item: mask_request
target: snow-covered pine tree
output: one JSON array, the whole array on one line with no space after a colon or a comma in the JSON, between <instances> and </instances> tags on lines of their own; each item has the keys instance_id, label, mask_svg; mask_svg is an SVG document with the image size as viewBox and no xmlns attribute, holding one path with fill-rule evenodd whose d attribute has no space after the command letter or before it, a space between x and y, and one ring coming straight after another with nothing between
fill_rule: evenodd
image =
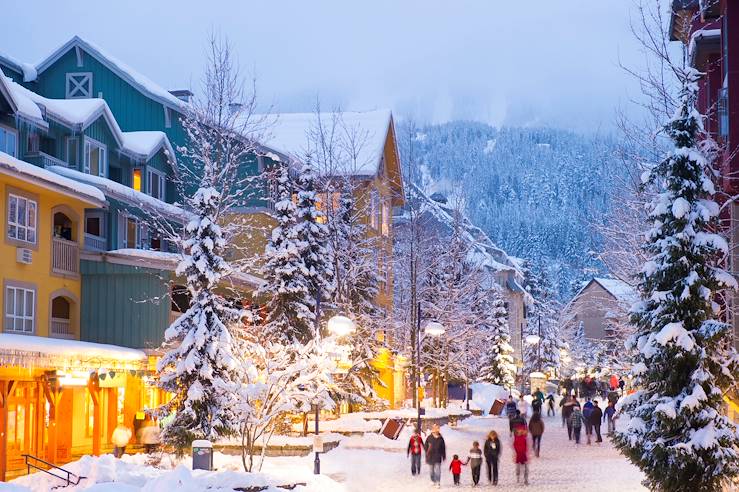
<instances>
[{"instance_id":1,"label":"snow-covered pine tree","mask_svg":"<svg viewBox=\"0 0 739 492\"><path fill-rule=\"evenodd\" d=\"M282 163L274 172L275 188L274 207L277 223L270 237L264 253L265 260L261 272L266 284L258 290L257 295L267 297L264 335L270 340L290 343L294 341L304 342L313 338L315 330L313 320L314 297L306 277L307 270L301 252L303 247L297 235L297 207L293 201L294 185L290 172L290 166L286 163Z\"/></svg>"},{"instance_id":2,"label":"snow-covered pine tree","mask_svg":"<svg viewBox=\"0 0 739 492\"><path fill-rule=\"evenodd\" d=\"M310 306L312 314L311 319L314 323L317 308L316 301L324 301L329 300L335 288L332 252L328 247L328 231L325 214L318 207L319 198L316 186L316 177L311 163L305 163L298 173L296 180L297 190L297 202L295 207L296 221L294 225L295 235L299 245L299 251L305 270L302 272L312 297Z\"/></svg>"},{"instance_id":3,"label":"snow-covered pine tree","mask_svg":"<svg viewBox=\"0 0 739 492\"><path fill-rule=\"evenodd\" d=\"M656 186L658 192L649 209L650 226L645 247L649 257L640 274L641 302L634 307L633 317L637 332L627 342L639 350L634 368L638 390L621 403L622 410L630 419L627 427L615 435L615 443L646 475L646 484L650 489L673 492L692 491L718 491L739 473L739 439L736 428L722 412L724 392L736 386L736 376L739 372L739 360L730 342L730 326L719 320L720 306L715 299L722 288L736 288L736 280L718 266L728 252L726 241L716 233L719 208L714 199L713 148L703 129L702 117L695 108L699 73L690 68L679 73L682 84L679 109L664 128L675 147L644 179Z\"/></svg>"},{"instance_id":4,"label":"snow-covered pine tree","mask_svg":"<svg viewBox=\"0 0 739 492\"><path fill-rule=\"evenodd\" d=\"M511 390L515 384L516 368L513 356L514 350L510 343L510 337L507 318L508 314L505 308L505 303L500 293L494 287L482 297L475 308L484 318L484 322L480 327L486 351L480 363L480 368L479 380L502 386Z\"/></svg>"}]
</instances>

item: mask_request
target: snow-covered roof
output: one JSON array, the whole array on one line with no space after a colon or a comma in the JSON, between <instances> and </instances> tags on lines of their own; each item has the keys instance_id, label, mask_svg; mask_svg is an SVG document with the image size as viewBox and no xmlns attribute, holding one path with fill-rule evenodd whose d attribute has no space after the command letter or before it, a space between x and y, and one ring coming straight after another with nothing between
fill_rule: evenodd
<instances>
[{"instance_id":1,"label":"snow-covered roof","mask_svg":"<svg viewBox=\"0 0 739 492\"><path fill-rule=\"evenodd\" d=\"M51 368L64 370L129 369L146 369L147 356L143 351L119 346L63 339L4 333L0 333L0 366L6 365L26 367Z\"/></svg>"},{"instance_id":2,"label":"snow-covered roof","mask_svg":"<svg viewBox=\"0 0 739 492\"><path fill-rule=\"evenodd\" d=\"M592 280L600 285L620 302L630 305L638 301L639 297L638 292L629 284L621 280L612 278L597 277Z\"/></svg>"},{"instance_id":3,"label":"snow-covered roof","mask_svg":"<svg viewBox=\"0 0 739 492\"><path fill-rule=\"evenodd\" d=\"M33 181L38 185L58 192L62 192L80 200L85 201L95 206L100 207L105 204L105 197L100 190L92 186L61 176L48 170L21 160L3 152L0 152L0 173L11 174L25 180Z\"/></svg>"},{"instance_id":4,"label":"snow-covered roof","mask_svg":"<svg viewBox=\"0 0 739 492\"><path fill-rule=\"evenodd\" d=\"M335 121L346 131L359 137L361 144L351 169L341 170L342 174L361 176L375 176L380 170L380 164L384 151L385 144L392 121L392 113L388 108L374 111L361 112L321 113L320 117L321 124L330 129ZM316 153L310 138L311 132L315 131L318 121L316 113L281 113L266 116L271 123L263 144L301 161Z\"/></svg>"},{"instance_id":5,"label":"snow-covered roof","mask_svg":"<svg viewBox=\"0 0 739 492\"><path fill-rule=\"evenodd\" d=\"M43 109L47 116L58 121L68 127L83 130L103 116L108 124L114 137L124 153L134 158L148 161L159 149L163 148L167 150L170 159L175 159L175 153L165 133L160 131L145 131L123 132L117 122L106 101L100 98L56 99L47 98L27 89L5 77L4 82L16 100L28 101L30 106L34 106L40 119Z\"/></svg>"},{"instance_id":6,"label":"snow-covered roof","mask_svg":"<svg viewBox=\"0 0 739 492\"><path fill-rule=\"evenodd\" d=\"M42 112L38 105L31 99L19 91L14 90L15 85L10 78L5 76L0 68L0 91L6 98L9 102L14 112L21 117L26 119L44 128L48 128L48 123L44 121Z\"/></svg>"},{"instance_id":7,"label":"snow-covered roof","mask_svg":"<svg viewBox=\"0 0 739 492\"><path fill-rule=\"evenodd\" d=\"M715 28L711 29L699 29L693 32L691 35L688 47L688 52L692 63L694 63L695 52L698 43L705 41L712 41L716 43L720 43L721 32L721 28Z\"/></svg>"},{"instance_id":8,"label":"snow-covered roof","mask_svg":"<svg viewBox=\"0 0 739 492\"><path fill-rule=\"evenodd\" d=\"M4 52L0 52L0 61L17 72L23 75L24 82L30 82L36 80L37 76L36 68L31 64L20 61Z\"/></svg>"},{"instance_id":9,"label":"snow-covered roof","mask_svg":"<svg viewBox=\"0 0 739 492\"><path fill-rule=\"evenodd\" d=\"M143 211L156 212L161 214L168 218L184 222L190 219L191 215L180 207L164 202L158 199L129 187L106 178L85 173L69 168L58 166L50 166L47 170L62 176L89 184L100 190L106 195L138 207Z\"/></svg>"},{"instance_id":10,"label":"snow-covered roof","mask_svg":"<svg viewBox=\"0 0 739 492\"><path fill-rule=\"evenodd\" d=\"M162 87L123 62L109 54L92 43L78 36L74 36L69 40L36 65L36 71L40 74L71 49L78 48L93 57L145 95L167 106L180 111L185 111L188 105Z\"/></svg>"},{"instance_id":11,"label":"snow-covered roof","mask_svg":"<svg viewBox=\"0 0 739 492\"><path fill-rule=\"evenodd\" d=\"M104 254L110 257L128 258L134 260L140 260L147 263L155 263L155 267L174 271L176 267L183 257L178 253L163 252L159 251L125 248L109 251ZM249 274L240 272L236 272L229 275L228 279L232 280L234 284L254 288L262 286L266 281ZM146 267L146 264L140 265Z\"/></svg>"}]
</instances>

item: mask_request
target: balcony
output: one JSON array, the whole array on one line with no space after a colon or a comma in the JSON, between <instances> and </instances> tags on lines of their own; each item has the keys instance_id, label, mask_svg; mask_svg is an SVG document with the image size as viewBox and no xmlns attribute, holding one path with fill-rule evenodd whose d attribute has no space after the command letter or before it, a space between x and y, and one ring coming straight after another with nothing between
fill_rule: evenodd
<instances>
[{"instance_id":1,"label":"balcony","mask_svg":"<svg viewBox=\"0 0 739 492\"><path fill-rule=\"evenodd\" d=\"M76 242L56 237L54 237L52 245L52 272L64 275L78 275L79 271L79 247Z\"/></svg>"},{"instance_id":2,"label":"balcony","mask_svg":"<svg viewBox=\"0 0 739 492\"><path fill-rule=\"evenodd\" d=\"M94 251L103 252L107 250L107 238L85 233L84 238L84 249L88 251Z\"/></svg>"},{"instance_id":3,"label":"balcony","mask_svg":"<svg viewBox=\"0 0 739 492\"><path fill-rule=\"evenodd\" d=\"M51 336L63 338L73 338L74 336L70 320L65 318L59 318L51 317Z\"/></svg>"},{"instance_id":4,"label":"balcony","mask_svg":"<svg viewBox=\"0 0 739 492\"><path fill-rule=\"evenodd\" d=\"M40 151L36 151L34 152L30 152L26 154L25 159L29 162L38 166L46 168L52 166L70 167L68 163L62 160L52 156Z\"/></svg>"}]
</instances>

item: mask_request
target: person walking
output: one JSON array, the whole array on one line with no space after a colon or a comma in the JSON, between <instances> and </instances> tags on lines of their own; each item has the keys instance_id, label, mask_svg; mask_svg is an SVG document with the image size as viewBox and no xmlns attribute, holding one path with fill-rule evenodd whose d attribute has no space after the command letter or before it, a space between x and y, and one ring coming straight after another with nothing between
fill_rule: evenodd
<instances>
[{"instance_id":1,"label":"person walking","mask_svg":"<svg viewBox=\"0 0 739 492\"><path fill-rule=\"evenodd\" d=\"M465 465L469 464L470 466L473 484L475 486L479 485L481 467L482 465L482 451L478 441L474 441L468 455L467 462L466 460Z\"/></svg>"},{"instance_id":2,"label":"person walking","mask_svg":"<svg viewBox=\"0 0 739 492\"><path fill-rule=\"evenodd\" d=\"M515 419L517 407L516 403L513 399L513 395L509 395L508 399L506 403L505 408L506 415L509 420L509 430L512 436L513 431L513 427L511 422L514 417Z\"/></svg>"},{"instance_id":3,"label":"person walking","mask_svg":"<svg viewBox=\"0 0 739 492\"><path fill-rule=\"evenodd\" d=\"M550 392L545 399L547 403L547 416L549 417L551 412L551 416L555 416L556 415L555 408L555 398L552 392Z\"/></svg>"},{"instance_id":4,"label":"person walking","mask_svg":"<svg viewBox=\"0 0 739 492\"><path fill-rule=\"evenodd\" d=\"M524 419L527 417L528 413L528 404L525 399L523 395L521 395L517 403L517 409L520 413L520 414Z\"/></svg>"},{"instance_id":5,"label":"person walking","mask_svg":"<svg viewBox=\"0 0 739 492\"><path fill-rule=\"evenodd\" d=\"M427 438L425 444L426 461L430 466L430 477L432 482L437 488L440 487L441 471L441 464L446 458L446 450L444 438L440 433L440 428L438 424L434 424L432 428L432 433Z\"/></svg>"},{"instance_id":6,"label":"person walking","mask_svg":"<svg viewBox=\"0 0 739 492\"><path fill-rule=\"evenodd\" d=\"M568 439L571 440L573 439L572 430L572 424L571 417L573 410L577 406L577 400L571 396L567 396L562 408L562 420L566 423L568 435Z\"/></svg>"},{"instance_id":7,"label":"person walking","mask_svg":"<svg viewBox=\"0 0 739 492\"><path fill-rule=\"evenodd\" d=\"M156 422L152 419L146 419L140 431L140 435L141 443L144 445L146 454L152 454L158 447L160 443L160 429Z\"/></svg>"},{"instance_id":8,"label":"person walking","mask_svg":"<svg viewBox=\"0 0 739 492\"><path fill-rule=\"evenodd\" d=\"M532 410L532 415L536 413L541 413L543 403L543 399L540 399L536 397L534 397L531 404Z\"/></svg>"},{"instance_id":9,"label":"person walking","mask_svg":"<svg viewBox=\"0 0 739 492\"><path fill-rule=\"evenodd\" d=\"M595 432L596 438L596 443L601 443L603 442L601 434L601 425L603 418L603 413L601 409L597 400L594 403L594 404L590 418L591 425L592 425Z\"/></svg>"},{"instance_id":10,"label":"person walking","mask_svg":"<svg viewBox=\"0 0 739 492\"><path fill-rule=\"evenodd\" d=\"M583 417L582 412L579 406L574 406L569 421L568 430L571 429L572 434L574 438L576 445L579 445L580 441L581 430L583 425Z\"/></svg>"},{"instance_id":11,"label":"person walking","mask_svg":"<svg viewBox=\"0 0 739 492\"><path fill-rule=\"evenodd\" d=\"M604 411L604 416L607 421L607 431L609 436L615 432L615 413L616 415L615 403L609 401L608 405Z\"/></svg>"},{"instance_id":12,"label":"person walking","mask_svg":"<svg viewBox=\"0 0 739 492\"><path fill-rule=\"evenodd\" d=\"M593 412L594 406L592 400L588 398L582 410L582 414L584 422L586 434L587 441L587 445L591 445L591 438L593 430L593 424L591 418Z\"/></svg>"},{"instance_id":13,"label":"person walking","mask_svg":"<svg viewBox=\"0 0 739 492\"><path fill-rule=\"evenodd\" d=\"M487 470L488 481L497 486L498 480L498 466L501 449L501 445L496 431L493 430L489 433L484 445L484 454Z\"/></svg>"},{"instance_id":14,"label":"person walking","mask_svg":"<svg viewBox=\"0 0 739 492\"><path fill-rule=\"evenodd\" d=\"M541 417L540 413L534 413L529 422L529 431L532 437L532 448L534 452L536 457L539 457L540 451L541 439L545 428L543 419Z\"/></svg>"},{"instance_id":15,"label":"person walking","mask_svg":"<svg viewBox=\"0 0 739 492\"><path fill-rule=\"evenodd\" d=\"M411 459L411 471L413 476L419 475L421 472L421 461L424 447L424 443L419 429L415 428L408 445L407 454Z\"/></svg>"},{"instance_id":16,"label":"person walking","mask_svg":"<svg viewBox=\"0 0 739 492\"><path fill-rule=\"evenodd\" d=\"M449 469L452 473L453 477L453 481L456 486L460 485L461 468L463 464L456 453L450 463Z\"/></svg>"},{"instance_id":17,"label":"person walking","mask_svg":"<svg viewBox=\"0 0 739 492\"><path fill-rule=\"evenodd\" d=\"M516 475L517 483L520 483L521 470L523 469L524 480L524 484L528 486L528 447L527 430L525 425L517 424L514 428L514 435L513 446L515 453Z\"/></svg>"},{"instance_id":18,"label":"person walking","mask_svg":"<svg viewBox=\"0 0 739 492\"><path fill-rule=\"evenodd\" d=\"M120 458L125 452L127 446L132 436L132 431L126 426L121 422L117 426L114 430L111 439L114 446L114 453L113 453L116 458Z\"/></svg>"}]
</instances>

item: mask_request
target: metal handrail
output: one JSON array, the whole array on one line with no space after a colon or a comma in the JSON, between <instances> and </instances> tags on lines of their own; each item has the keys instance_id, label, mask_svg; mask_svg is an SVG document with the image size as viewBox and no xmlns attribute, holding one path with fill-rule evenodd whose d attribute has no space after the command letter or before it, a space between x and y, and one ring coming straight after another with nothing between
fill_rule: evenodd
<instances>
[{"instance_id":1,"label":"metal handrail","mask_svg":"<svg viewBox=\"0 0 739 492\"><path fill-rule=\"evenodd\" d=\"M66 482L65 486L74 485L78 485L82 479L87 477L77 475L69 471L30 454L22 454L21 456L25 458L25 463L27 467L27 473L30 474L32 468L43 472ZM42 463L47 466L60 471L66 474L66 477L58 475L33 463L29 462L29 459ZM73 482L73 477L77 479Z\"/></svg>"}]
</instances>

